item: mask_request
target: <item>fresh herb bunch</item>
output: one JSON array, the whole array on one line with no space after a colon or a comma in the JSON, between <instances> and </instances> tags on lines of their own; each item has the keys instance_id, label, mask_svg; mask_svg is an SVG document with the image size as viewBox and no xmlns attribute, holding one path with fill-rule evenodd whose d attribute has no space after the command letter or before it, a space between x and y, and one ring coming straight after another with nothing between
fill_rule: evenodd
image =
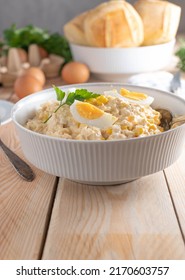
<instances>
[{"instance_id":1,"label":"fresh herb bunch","mask_svg":"<svg viewBox=\"0 0 185 280\"><path fill-rule=\"evenodd\" d=\"M5 44L10 47L23 48L26 50L28 50L29 45L34 43L39 45L43 44L44 41L48 39L50 35L49 34L47 31L32 25L28 25L22 28L20 28L18 29L14 23L10 28L7 29L3 32Z\"/></svg>"},{"instance_id":2,"label":"fresh herb bunch","mask_svg":"<svg viewBox=\"0 0 185 280\"><path fill-rule=\"evenodd\" d=\"M17 28L15 24L14 24L9 28L3 31L4 41L4 46L12 47L21 48L25 49L27 51L30 44L36 44L44 48L49 53L55 54L64 57L65 61L66 62L70 62L68 61L72 60L72 56L69 45L66 39L61 35L57 33L50 34L48 31L32 25L28 25L22 28Z\"/></svg>"},{"instance_id":3,"label":"fresh herb bunch","mask_svg":"<svg viewBox=\"0 0 185 280\"><path fill-rule=\"evenodd\" d=\"M184 72L185 72L185 39L180 39L179 41L180 45L179 49L178 49L175 54L179 59L179 63L178 61L177 67Z\"/></svg>"},{"instance_id":4,"label":"fresh herb bunch","mask_svg":"<svg viewBox=\"0 0 185 280\"><path fill-rule=\"evenodd\" d=\"M4 44L0 39L0 58L3 54L3 48Z\"/></svg>"},{"instance_id":5,"label":"fresh herb bunch","mask_svg":"<svg viewBox=\"0 0 185 280\"><path fill-rule=\"evenodd\" d=\"M86 89L77 89L73 92L71 92L68 94L66 99L65 102L63 102L64 98L66 94L66 93L59 88L54 85L53 86L53 87L56 93L57 99L60 103L58 107L57 107L53 113L56 113L62 106L66 104L70 106L71 105L73 104L75 100L77 100L82 101L87 100L91 98L96 98L101 95L96 93L90 92ZM45 123L52 117L52 113L44 122Z\"/></svg>"},{"instance_id":6,"label":"fresh herb bunch","mask_svg":"<svg viewBox=\"0 0 185 280\"><path fill-rule=\"evenodd\" d=\"M65 62L68 62L72 60L72 56L70 48L68 42L64 37L57 33L52 33L46 40L41 43L41 45L48 53L52 53L63 57L65 58Z\"/></svg>"}]
</instances>

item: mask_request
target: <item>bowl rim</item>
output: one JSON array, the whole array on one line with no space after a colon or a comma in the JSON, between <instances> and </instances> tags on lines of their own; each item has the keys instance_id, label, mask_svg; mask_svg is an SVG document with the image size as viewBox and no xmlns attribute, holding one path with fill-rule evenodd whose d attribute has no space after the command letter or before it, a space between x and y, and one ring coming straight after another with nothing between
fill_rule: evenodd
<instances>
[{"instance_id":1,"label":"bowl rim","mask_svg":"<svg viewBox=\"0 0 185 280\"><path fill-rule=\"evenodd\" d=\"M84 49L99 51L98 50L108 51L117 50L115 51L132 50L138 50L142 49L142 50L155 48L160 48L162 46L175 45L176 39L177 38L173 38L173 39L167 42L159 44L151 45L143 45L135 47L99 47L89 46L81 45L70 42L69 43L70 46L72 46Z\"/></svg>"},{"instance_id":2,"label":"bowl rim","mask_svg":"<svg viewBox=\"0 0 185 280\"><path fill-rule=\"evenodd\" d=\"M48 88L29 95L21 99L17 102L14 105L11 111L11 118L14 124L15 124L21 129L26 132L36 136L50 140L62 142L83 143L90 143L94 144L95 143L109 143L128 142L143 141L151 138L159 137L163 137L163 135L170 134L174 131L178 130L182 128L185 128L185 123L179 126L163 132L158 134L151 135L140 137L122 139L102 140L83 140L69 139L52 136L43 134L30 130L24 126L19 123L15 118L16 112L20 107L18 106L26 100L28 100L35 96L39 95L42 93L46 93L52 90L55 90L52 88ZM99 82L96 82L92 83L88 83L74 84L57 86L60 88L65 89L72 87L71 88L87 86L98 86L98 85L102 86L106 85L130 87L136 87L134 88L153 90L161 93L165 95L170 95L174 97L172 98L178 99L185 104L185 101L182 97L175 95L170 92L150 87L135 85L124 83ZM21 107L25 105L23 103ZM44 101L43 102L43 103L47 101L48 100Z\"/></svg>"}]
</instances>

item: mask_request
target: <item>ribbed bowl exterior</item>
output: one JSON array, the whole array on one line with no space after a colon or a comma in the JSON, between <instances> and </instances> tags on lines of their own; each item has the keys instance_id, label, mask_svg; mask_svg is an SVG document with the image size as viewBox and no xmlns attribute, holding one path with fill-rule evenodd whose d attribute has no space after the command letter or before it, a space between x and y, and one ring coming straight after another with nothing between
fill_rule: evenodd
<instances>
[{"instance_id":1,"label":"ribbed bowl exterior","mask_svg":"<svg viewBox=\"0 0 185 280\"><path fill-rule=\"evenodd\" d=\"M46 172L61 177L65 177L77 181L93 184L115 184L132 180L147 175L154 173L167 167L176 161L180 155L182 151L185 138L185 125L164 133L150 137L146 137L135 139L116 141L76 141L66 140L42 136L38 134L23 130L18 126L18 130L22 145L23 151L27 159L37 167Z\"/></svg>"},{"instance_id":2,"label":"ribbed bowl exterior","mask_svg":"<svg viewBox=\"0 0 185 280\"><path fill-rule=\"evenodd\" d=\"M28 119L33 116L40 105L49 100L56 98L55 93L53 89L49 89L24 98L15 104L12 113L12 119L18 131L22 148L26 158L37 167L46 172L58 176L81 182L92 184L115 184L133 180L140 177L154 173L167 167L175 162L182 152L185 139L185 124L157 135L129 139L110 141L82 141L56 138L36 133L25 128L24 125ZM99 93L114 88L119 91L122 86L132 91L142 92L154 97L153 108L164 108L178 115L185 115L185 100L182 99L172 94L158 90L150 88L114 83L97 83L72 85L80 88L85 88L93 92ZM65 91L73 86L69 85L60 87Z\"/></svg>"}]
</instances>

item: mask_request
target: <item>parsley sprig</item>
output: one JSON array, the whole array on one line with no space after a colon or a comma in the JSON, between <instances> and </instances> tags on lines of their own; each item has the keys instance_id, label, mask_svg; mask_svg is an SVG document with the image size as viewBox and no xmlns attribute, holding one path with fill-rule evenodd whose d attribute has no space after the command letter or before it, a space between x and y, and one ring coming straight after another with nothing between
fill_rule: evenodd
<instances>
[{"instance_id":1,"label":"parsley sprig","mask_svg":"<svg viewBox=\"0 0 185 280\"><path fill-rule=\"evenodd\" d=\"M14 47L17 48L24 48L27 52L30 45L31 44L36 44L42 47L50 54L50 53L58 55L64 57L66 63L72 60L72 55L69 44L65 37L62 35L56 32L57 33L52 33L47 30L41 28L34 25L27 25L21 28L17 28L16 24L12 24L11 26L3 31L3 40L4 41L0 42L0 47L2 44L3 48L3 52L7 52L7 49Z\"/></svg>"},{"instance_id":2,"label":"parsley sprig","mask_svg":"<svg viewBox=\"0 0 185 280\"><path fill-rule=\"evenodd\" d=\"M181 71L185 72L185 40L184 38L180 38L179 41L179 47L175 54L179 59L177 66Z\"/></svg>"},{"instance_id":3,"label":"parsley sprig","mask_svg":"<svg viewBox=\"0 0 185 280\"><path fill-rule=\"evenodd\" d=\"M82 101L87 100L91 98L96 98L101 95L96 93L90 92L86 89L77 89L73 92L71 92L68 94L66 99L65 102L63 102L64 98L66 95L66 93L59 88L54 85L53 86L53 87L56 93L57 99L60 103L59 105L55 110L44 122L45 123L52 117L53 113L56 113L62 106L66 104L67 105L71 106L74 102L76 100Z\"/></svg>"}]
</instances>

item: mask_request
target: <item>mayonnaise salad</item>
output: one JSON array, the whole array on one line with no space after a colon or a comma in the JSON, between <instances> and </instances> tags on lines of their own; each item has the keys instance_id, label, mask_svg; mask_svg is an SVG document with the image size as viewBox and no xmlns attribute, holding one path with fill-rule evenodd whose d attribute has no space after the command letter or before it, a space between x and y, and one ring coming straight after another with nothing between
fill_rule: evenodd
<instances>
[{"instance_id":1,"label":"mayonnaise salad","mask_svg":"<svg viewBox=\"0 0 185 280\"><path fill-rule=\"evenodd\" d=\"M71 103L65 103L68 96L76 90L72 88L65 93L66 95L63 101L48 101L41 106L33 118L28 120L25 126L29 129L36 132L47 135L57 137L68 139L85 140L109 140L124 139L147 136L163 132L163 129L160 125L161 114L155 110L150 106L155 98L143 93L133 92L123 88L119 92L115 89L103 92L102 94L85 99L79 97L81 91L78 93Z\"/></svg>"}]
</instances>

